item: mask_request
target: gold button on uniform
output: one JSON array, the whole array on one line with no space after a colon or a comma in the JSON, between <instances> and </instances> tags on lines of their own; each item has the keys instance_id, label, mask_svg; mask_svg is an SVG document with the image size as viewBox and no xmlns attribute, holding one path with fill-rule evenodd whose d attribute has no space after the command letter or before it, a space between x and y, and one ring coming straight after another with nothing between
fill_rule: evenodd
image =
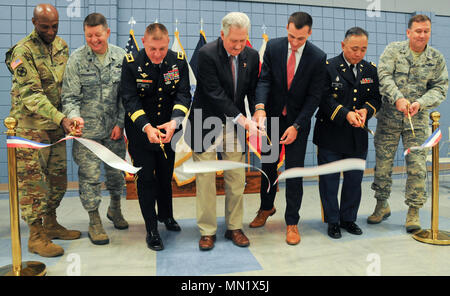
<instances>
[{"instance_id":1,"label":"gold button on uniform","mask_svg":"<svg viewBox=\"0 0 450 296\"><path fill-rule=\"evenodd\" d=\"M157 90L161 92L162 90L162 88L160 88Z\"/></svg>"},{"instance_id":2,"label":"gold button on uniform","mask_svg":"<svg viewBox=\"0 0 450 296\"><path fill-rule=\"evenodd\" d=\"M367 88L367 91L370 91L370 88Z\"/></svg>"},{"instance_id":3,"label":"gold button on uniform","mask_svg":"<svg viewBox=\"0 0 450 296\"><path fill-rule=\"evenodd\" d=\"M356 102L357 100L356 96L353 100Z\"/></svg>"},{"instance_id":4,"label":"gold button on uniform","mask_svg":"<svg viewBox=\"0 0 450 296\"><path fill-rule=\"evenodd\" d=\"M161 104L158 104L158 108L161 108Z\"/></svg>"},{"instance_id":5,"label":"gold button on uniform","mask_svg":"<svg viewBox=\"0 0 450 296\"><path fill-rule=\"evenodd\" d=\"M159 98L159 101L162 101L162 98Z\"/></svg>"},{"instance_id":6,"label":"gold button on uniform","mask_svg":"<svg viewBox=\"0 0 450 296\"><path fill-rule=\"evenodd\" d=\"M162 112L157 112L158 117L161 113Z\"/></svg>"},{"instance_id":7,"label":"gold button on uniform","mask_svg":"<svg viewBox=\"0 0 450 296\"><path fill-rule=\"evenodd\" d=\"M354 89L354 93L357 93L357 89Z\"/></svg>"}]
</instances>

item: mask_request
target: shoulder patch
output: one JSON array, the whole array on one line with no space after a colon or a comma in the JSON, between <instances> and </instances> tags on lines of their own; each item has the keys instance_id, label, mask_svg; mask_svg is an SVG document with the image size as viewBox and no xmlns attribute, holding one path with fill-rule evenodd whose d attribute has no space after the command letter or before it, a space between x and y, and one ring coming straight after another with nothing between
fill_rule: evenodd
<instances>
[{"instance_id":1,"label":"shoulder patch","mask_svg":"<svg viewBox=\"0 0 450 296\"><path fill-rule=\"evenodd\" d=\"M13 71L14 70L18 67L18 66L22 64L24 62L19 58L17 59L10 64L10 65Z\"/></svg>"},{"instance_id":2,"label":"shoulder patch","mask_svg":"<svg viewBox=\"0 0 450 296\"><path fill-rule=\"evenodd\" d=\"M23 66L18 67L16 71L16 73L18 76L23 78L23 77L27 76L27 72L26 68L22 65Z\"/></svg>"},{"instance_id":3,"label":"shoulder patch","mask_svg":"<svg viewBox=\"0 0 450 296\"><path fill-rule=\"evenodd\" d=\"M136 61L135 60L133 56L132 53L127 53L125 56L128 63Z\"/></svg>"},{"instance_id":4,"label":"shoulder patch","mask_svg":"<svg viewBox=\"0 0 450 296\"><path fill-rule=\"evenodd\" d=\"M177 54L177 58L181 60L184 60L185 58L184 52L180 51L178 51Z\"/></svg>"},{"instance_id":5,"label":"shoulder patch","mask_svg":"<svg viewBox=\"0 0 450 296\"><path fill-rule=\"evenodd\" d=\"M374 62L370 62L372 63L370 64L376 68L377 67L375 63Z\"/></svg>"}]
</instances>

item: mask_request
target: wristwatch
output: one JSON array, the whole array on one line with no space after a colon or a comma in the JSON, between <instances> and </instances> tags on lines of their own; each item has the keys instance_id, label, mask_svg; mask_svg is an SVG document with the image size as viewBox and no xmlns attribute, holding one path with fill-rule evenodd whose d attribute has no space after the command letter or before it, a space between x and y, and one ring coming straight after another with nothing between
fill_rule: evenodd
<instances>
[{"instance_id":1,"label":"wristwatch","mask_svg":"<svg viewBox=\"0 0 450 296\"><path fill-rule=\"evenodd\" d=\"M292 126L298 131L300 127L295 121Z\"/></svg>"}]
</instances>

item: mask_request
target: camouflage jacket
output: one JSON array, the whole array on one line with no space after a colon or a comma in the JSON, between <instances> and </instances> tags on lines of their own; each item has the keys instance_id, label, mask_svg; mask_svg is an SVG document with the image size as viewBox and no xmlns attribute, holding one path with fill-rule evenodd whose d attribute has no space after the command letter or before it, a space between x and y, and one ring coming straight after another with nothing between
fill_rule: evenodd
<instances>
[{"instance_id":1,"label":"camouflage jacket","mask_svg":"<svg viewBox=\"0 0 450 296\"><path fill-rule=\"evenodd\" d=\"M119 92L122 64L125 54L125 50L109 43L103 66L93 51L86 45L79 48L72 53L67 64L63 80L62 95L63 112L68 118L77 117L82 117L84 121L83 137L94 139L101 139L109 137L114 126L118 126L123 128L125 112Z\"/></svg>"},{"instance_id":2,"label":"camouflage jacket","mask_svg":"<svg viewBox=\"0 0 450 296\"><path fill-rule=\"evenodd\" d=\"M10 115L19 121L17 127L36 129L51 130L58 129L62 119L66 116L61 112L61 88L63 75L67 60L69 56L69 50L67 44L62 38L58 37L54 40L50 46L47 46L38 35L36 30L20 41L7 52L5 62L13 76L11 94L11 108Z\"/></svg>"},{"instance_id":3,"label":"camouflage jacket","mask_svg":"<svg viewBox=\"0 0 450 296\"><path fill-rule=\"evenodd\" d=\"M420 111L416 115L412 117L413 125L419 127L424 127L428 125L428 113L426 110L437 107L446 97L448 89L448 73L445 60L442 54L437 50L428 45L423 53L415 61L409 47L409 40L394 42L388 45L381 56L378 68L378 72L380 87L380 92L383 97L383 111L390 113L389 118L403 120L404 115L395 109L395 102L401 98L406 98L412 103L416 101L420 103ZM409 121L405 120L405 127L409 127Z\"/></svg>"}]
</instances>

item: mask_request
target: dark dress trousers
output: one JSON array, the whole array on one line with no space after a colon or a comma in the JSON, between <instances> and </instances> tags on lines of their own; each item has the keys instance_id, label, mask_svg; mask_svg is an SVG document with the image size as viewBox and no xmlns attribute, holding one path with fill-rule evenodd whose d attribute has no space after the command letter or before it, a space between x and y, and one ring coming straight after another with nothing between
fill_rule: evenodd
<instances>
[{"instance_id":1,"label":"dark dress trousers","mask_svg":"<svg viewBox=\"0 0 450 296\"><path fill-rule=\"evenodd\" d=\"M356 65L357 76L355 76L344 59L343 53L327 61L327 71L326 84L319 110L316 115L316 122L314 130L313 142L318 146L318 164L320 165L347 158L357 158L366 159L368 147L368 132L361 128L351 127L346 118L348 112L358 109L367 109L366 127L370 118L375 115L381 104L377 72L375 65L363 60ZM344 172L344 178L341 195L340 207L338 201L338 193L340 178L340 173L331 174L319 176L319 190L324 212L324 218L326 223L355 222L361 198L361 184L364 172L357 170Z\"/></svg>"},{"instance_id":2,"label":"dark dress trousers","mask_svg":"<svg viewBox=\"0 0 450 296\"><path fill-rule=\"evenodd\" d=\"M307 40L290 88L287 88L287 73L288 39L284 37L270 40L267 44L260 75L256 90L256 104L261 103L265 105L268 127L268 134L272 135L271 117L279 117L279 139L286 129L295 123L299 124L298 135L294 142L285 146L285 169L296 167L303 167L308 137L311 124L311 118L320 103L325 76L326 54L320 49ZM286 204L285 219L287 225L296 225L299 220L299 212L303 195L302 178L286 179ZM276 193L276 188L271 188L270 192L266 193L268 184L266 178L262 176L261 181L261 210L272 210ZM262 163L262 169L268 176L272 185L277 177L277 161ZM285 105L287 113L285 117L282 113ZM279 141L272 139L274 146Z\"/></svg>"},{"instance_id":3,"label":"dark dress trousers","mask_svg":"<svg viewBox=\"0 0 450 296\"><path fill-rule=\"evenodd\" d=\"M125 127L128 140L128 149L134 165L142 168L135 176L138 197L147 232L157 229L157 218L164 220L168 218L173 218L171 181L172 179L175 154L171 148L171 144L165 144L164 148L167 155L167 160L159 144L150 143L143 127L149 122L154 128L175 118L179 120L187 114L191 99L188 66L183 54L169 50L161 65L154 65L147 56L143 48L136 56L127 56L123 62L120 91L126 112L125 121ZM155 201L158 206L158 215L155 209Z\"/></svg>"}]
</instances>

